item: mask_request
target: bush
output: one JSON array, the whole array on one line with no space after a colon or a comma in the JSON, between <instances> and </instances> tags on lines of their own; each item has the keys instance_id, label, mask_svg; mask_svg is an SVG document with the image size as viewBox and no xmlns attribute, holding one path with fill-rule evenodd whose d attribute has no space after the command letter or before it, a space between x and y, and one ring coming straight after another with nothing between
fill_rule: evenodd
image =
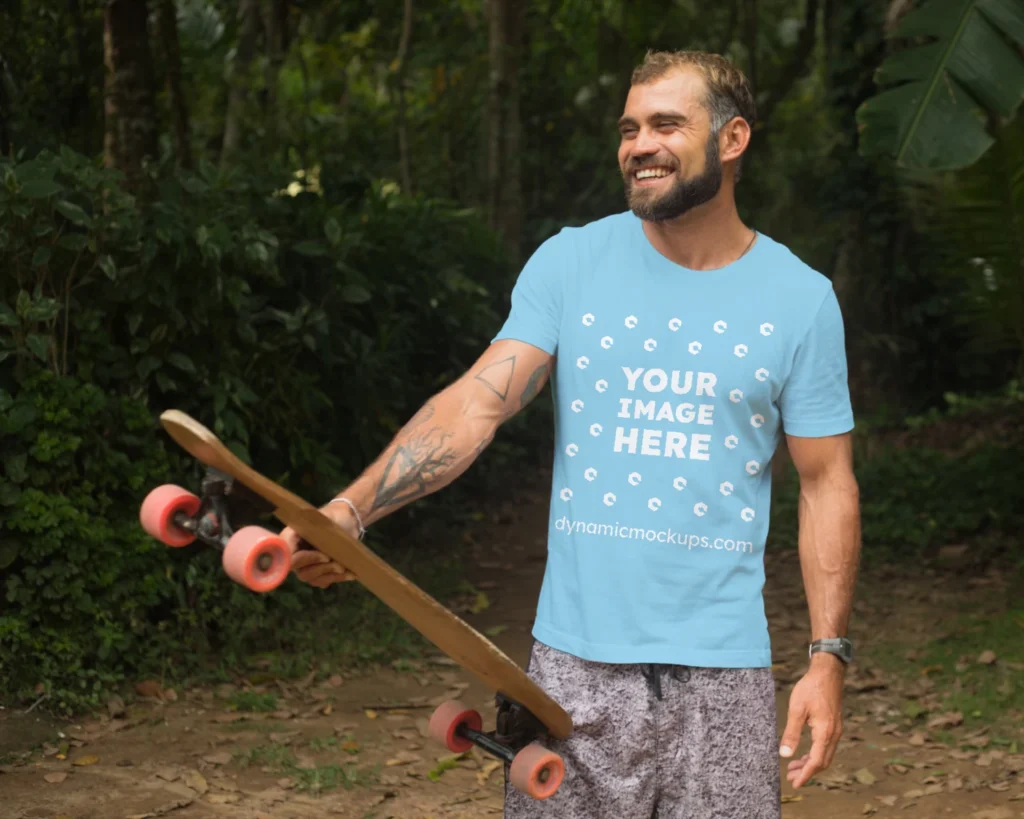
<instances>
[{"instance_id":1,"label":"bush","mask_svg":"<svg viewBox=\"0 0 1024 819\"><path fill-rule=\"evenodd\" d=\"M289 196L285 173L223 177L204 164L196 174L156 168L152 176L153 201L137 201L121 189L118 175L66 149L25 162L0 161L0 387L5 475L0 484L0 576L6 599L0 626L0 689L24 697L39 683L52 688L54 701L72 709L95 701L101 690L121 675L171 662L187 668L204 649L243 651L239 632L276 621L277 612L302 608L306 590L298 588L259 598L224 579L215 553L183 554L149 540L138 526L137 509L148 489L167 480L191 486L198 469L164 438L154 419L165 407L181 408L212 428L240 456L316 504L357 474L427 397L463 372L497 330L511 276L494 238L473 215L442 202L403 198L365 179ZM470 489L468 480L442 502L450 508ZM495 465L516 450L496 444ZM477 470L477 486L488 485L487 470ZM545 432L534 424L533 441Z\"/></svg>"}]
</instances>

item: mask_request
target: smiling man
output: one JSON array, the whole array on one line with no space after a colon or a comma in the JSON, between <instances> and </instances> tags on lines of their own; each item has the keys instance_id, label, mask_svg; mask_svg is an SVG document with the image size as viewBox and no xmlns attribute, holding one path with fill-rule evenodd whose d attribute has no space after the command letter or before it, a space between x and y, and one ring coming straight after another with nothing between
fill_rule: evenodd
<instances>
[{"instance_id":1,"label":"smiling man","mask_svg":"<svg viewBox=\"0 0 1024 819\"><path fill-rule=\"evenodd\" d=\"M507 787L506 819L780 819L779 754L792 757L806 725L811 729L811 750L788 764L788 779L797 788L830 764L841 733L843 669L852 656L847 630L859 551L858 491L852 468L850 406L842 318L830 282L773 240L744 225L733 195L755 118L754 96L744 75L723 57L697 52L650 53L634 74L620 125L619 159L629 211L554 235L537 250L518 278L506 324L473 368L426 404L371 467L325 510L352 532L455 479L491 440L500 424L535 398L551 375L557 414L547 561L528 672L571 714L575 728L570 739L549 746L566 760L566 780L554 797L541 803ZM809 667L790 695L788 722L779 745L769 639L762 596L773 455L784 434L800 478L799 549L810 618ZM344 568L308 550L292 559L298 577L319 587L351 578Z\"/></svg>"}]
</instances>

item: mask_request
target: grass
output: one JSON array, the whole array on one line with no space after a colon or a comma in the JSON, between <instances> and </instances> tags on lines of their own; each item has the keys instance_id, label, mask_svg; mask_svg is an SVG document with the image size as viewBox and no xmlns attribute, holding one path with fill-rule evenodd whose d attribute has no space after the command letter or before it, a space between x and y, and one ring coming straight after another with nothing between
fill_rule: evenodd
<instances>
[{"instance_id":1,"label":"grass","mask_svg":"<svg viewBox=\"0 0 1024 819\"><path fill-rule=\"evenodd\" d=\"M915 663L907 663L902 654L912 646L892 644L872 653L872 660L888 672L906 677L919 675L924 668L942 697L944 710L963 713L965 730L987 725L996 728L991 744L1012 746L1024 737L1024 642L1024 609L1019 607L1001 613L991 614L967 614L957 619L945 635L924 645ZM909 700L903 710L904 715L914 720L927 721L927 715L917 701ZM932 731L932 737L948 745L955 745L960 741L956 731L941 729ZM978 663L982 651L993 651L997 662L990 664Z\"/></svg>"},{"instance_id":2,"label":"grass","mask_svg":"<svg viewBox=\"0 0 1024 819\"><path fill-rule=\"evenodd\" d=\"M269 768L276 773L291 777L295 781L297 790L318 793L336 789L341 787L347 790L358 787L368 787L379 781L379 770L375 767L369 770L361 770L354 764L343 765L335 764L317 765L313 767L299 767L295 754L286 746L276 743L270 743L252 748L247 753L240 755L239 760L244 767L256 765ZM332 743L324 742L317 744L317 740L312 740L309 745L318 749L332 745Z\"/></svg>"},{"instance_id":3,"label":"grass","mask_svg":"<svg viewBox=\"0 0 1024 819\"><path fill-rule=\"evenodd\" d=\"M240 712L259 712L266 713L278 710L277 699L273 693L257 693L250 691L240 691L231 695L228 700L231 707Z\"/></svg>"}]
</instances>

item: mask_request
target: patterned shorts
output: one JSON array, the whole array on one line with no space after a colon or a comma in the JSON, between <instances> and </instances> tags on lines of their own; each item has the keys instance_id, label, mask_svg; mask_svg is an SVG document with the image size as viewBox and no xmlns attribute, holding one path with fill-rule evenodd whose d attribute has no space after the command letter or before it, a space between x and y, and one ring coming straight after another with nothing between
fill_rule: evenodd
<instances>
[{"instance_id":1,"label":"patterned shorts","mask_svg":"<svg viewBox=\"0 0 1024 819\"><path fill-rule=\"evenodd\" d=\"M558 792L546 801L535 801L505 782L505 819L781 819L780 779L774 684L770 668L721 669L666 665L608 664L587 661L535 642L527 672L573 716L574 732L566 741L549 740L545 746L561 755L566 765L566 777Z\"/></svg>"}]
</instances>

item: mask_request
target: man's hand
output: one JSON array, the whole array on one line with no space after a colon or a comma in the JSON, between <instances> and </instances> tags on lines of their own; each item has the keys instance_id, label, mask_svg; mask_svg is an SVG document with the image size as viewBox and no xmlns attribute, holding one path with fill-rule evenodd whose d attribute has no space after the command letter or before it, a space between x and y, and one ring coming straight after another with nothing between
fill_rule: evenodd
<instances>
[{"instance_id":1,"label":"man's hand","mask_svg":"<svg viewBox=\"0 0 1024 819\"><path fill-rule=\"evenodd\" d=\"M326 588L332 584L354 580L356 576L344 567L308 544L290 526L281 532L281 536L288 544L292 551L292 569L301 581L318 588ZM351 511L345 503L324 505L320 510L323 514L340 525L353 538L358 538L358 526Z\"/></svg>"},{"instance_id":2,"label":"man's hand","mask_svg":"<svg viewBox=\"0 0 1024 819\"><path fill-rule=\"evenodd\" d=\"M837 656L816 653L812 658L810 669L794 688L790 697L788 718L780 749L780 755L788 759L799 745L804 724L810 725L812 745L809 753L788 764L787 779L795 789L801 787L814 775L830 766L842 732L842 695L845 670Z\"/></svg>"}]
</instances>

